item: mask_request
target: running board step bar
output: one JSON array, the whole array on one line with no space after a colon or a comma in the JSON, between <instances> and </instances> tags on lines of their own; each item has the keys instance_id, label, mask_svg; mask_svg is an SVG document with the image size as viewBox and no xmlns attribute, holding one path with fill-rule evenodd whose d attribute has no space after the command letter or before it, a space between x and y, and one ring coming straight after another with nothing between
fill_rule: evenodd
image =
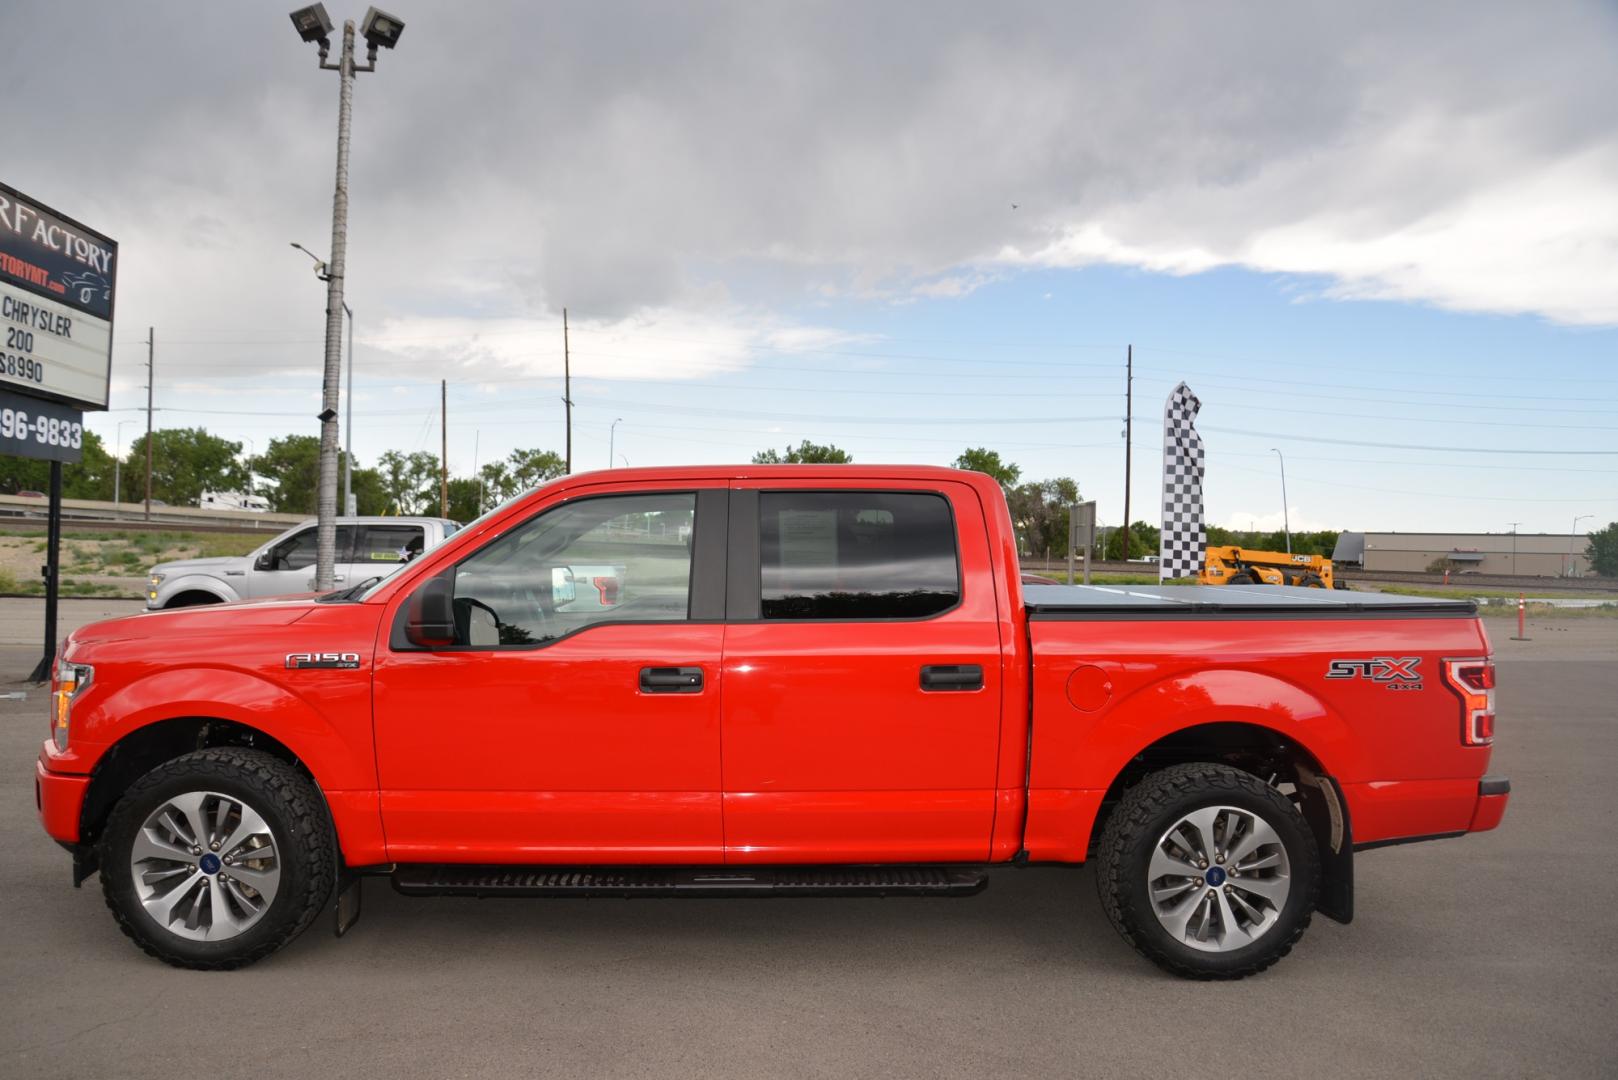
<instances>
[{"instance_id":1,"label":"running board step bar","mask_svg":"<svg viewBox=\"0 0 1618 1080\"><path fill-rule=\"evenodd\" d=\"M391 874L395 890L410 896L613 897L654 896L711 897L744 896L970 895L984 889L988 878L982 870L945 867L890 867L727 869L488 867L449 865L402 865Z\"/></svg>"}]
</instances>

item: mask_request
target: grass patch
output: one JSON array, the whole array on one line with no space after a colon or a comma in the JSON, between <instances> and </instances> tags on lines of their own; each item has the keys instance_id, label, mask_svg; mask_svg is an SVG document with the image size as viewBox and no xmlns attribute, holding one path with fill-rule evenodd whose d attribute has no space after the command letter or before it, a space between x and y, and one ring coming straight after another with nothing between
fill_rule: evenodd
<instances>
[{"instance_id":1,"label":"grass patch","mask_svg":"<svg viewBox=\"0 0 1618 1080\"><path fill-rule=\"evenodd\" d=\"M1492 601L1509 601L1514 605L1520 595L1530 595L1534 590L1468 589L1463 586L1444 588L1428 588L1409 586L1379 586L1377 591L1389 594L1446 599L1465 598L1474 598ZM1604 600L1618 605L1618 592L1608 591L1570 591L1554 590L1554 597L1560 599L1585 599Z\"/></svg>"},{"instance_id":2,"label":"grass patch","mask_svg":"<svg viewBox=\"0 0 1618 1080\"><path fill-rule=\"evenodd\" d=\"M1148 574L1104 573L1092 573L1091 584L1100 585L1193 585L1197 583L1195 578L1173 579L1161 582L1157 576ZM1072 583L1083 584L1082 571L1077 571L1071 582L1065 571L1030 571L1040 576L1049 578L1059 583Z\"/></svg>"}]
</instances>

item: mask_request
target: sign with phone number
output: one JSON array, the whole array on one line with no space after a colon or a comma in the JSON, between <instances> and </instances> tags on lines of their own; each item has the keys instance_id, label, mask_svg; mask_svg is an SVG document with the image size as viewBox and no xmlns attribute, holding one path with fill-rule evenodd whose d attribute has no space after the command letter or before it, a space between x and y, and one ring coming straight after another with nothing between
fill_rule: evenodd
<instances>
[{"instance_id":1,"label":"sign with phone number","mask_svg":"<svg viewBox=\"0 0 1618 1080\"><path fill-rule=\"evenodd\" d=\"M8 392L0 392L0 453L76 464L81 460L84 433L83 412L54 402L28 398Z\"/></svg>"}]
</instances>

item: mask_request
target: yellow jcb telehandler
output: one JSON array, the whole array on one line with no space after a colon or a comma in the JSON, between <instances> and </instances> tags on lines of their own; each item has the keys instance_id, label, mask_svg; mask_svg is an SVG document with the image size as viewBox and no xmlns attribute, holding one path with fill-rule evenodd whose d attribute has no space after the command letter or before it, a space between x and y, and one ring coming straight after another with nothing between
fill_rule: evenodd
<instances>
[{"instance_id":1,"label":"yellow jcb telehandler","mask_svg":"<svg viewBox=\"0 0 1618 1080\"><path fill-rule=\"evenodd\" d=\"M1198 583L1206 585L1251 584L1291 585L1327 589L1347 587L1334 580L1331 560L1321 556L1246 549L1230 545L1209 547L1206 552L1204 565L1198 576Z\"/></svg>"}]
</instances>

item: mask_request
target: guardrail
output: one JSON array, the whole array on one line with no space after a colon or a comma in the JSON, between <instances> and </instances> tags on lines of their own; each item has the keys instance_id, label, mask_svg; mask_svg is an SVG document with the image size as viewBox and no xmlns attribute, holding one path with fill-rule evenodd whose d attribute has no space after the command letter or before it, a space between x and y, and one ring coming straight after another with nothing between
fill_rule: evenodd
<instances>
[{"instance_id":1,"label":"guardrail","mask_svg":"<svg viewBox=\"0 0 1618 1080\"><path fill-rule=\"evenodd\" d=\"M64 528L83 530L87 528L129 530L243 532L264 531L272 535L308 519L312 515L236 511L193 507L153 506L151 519L145 518L144 503L113 503L109 501L62 499ZM0 494L0 523L45 524L48 513L48 499Z\"/></svg>"}]
</instances>

